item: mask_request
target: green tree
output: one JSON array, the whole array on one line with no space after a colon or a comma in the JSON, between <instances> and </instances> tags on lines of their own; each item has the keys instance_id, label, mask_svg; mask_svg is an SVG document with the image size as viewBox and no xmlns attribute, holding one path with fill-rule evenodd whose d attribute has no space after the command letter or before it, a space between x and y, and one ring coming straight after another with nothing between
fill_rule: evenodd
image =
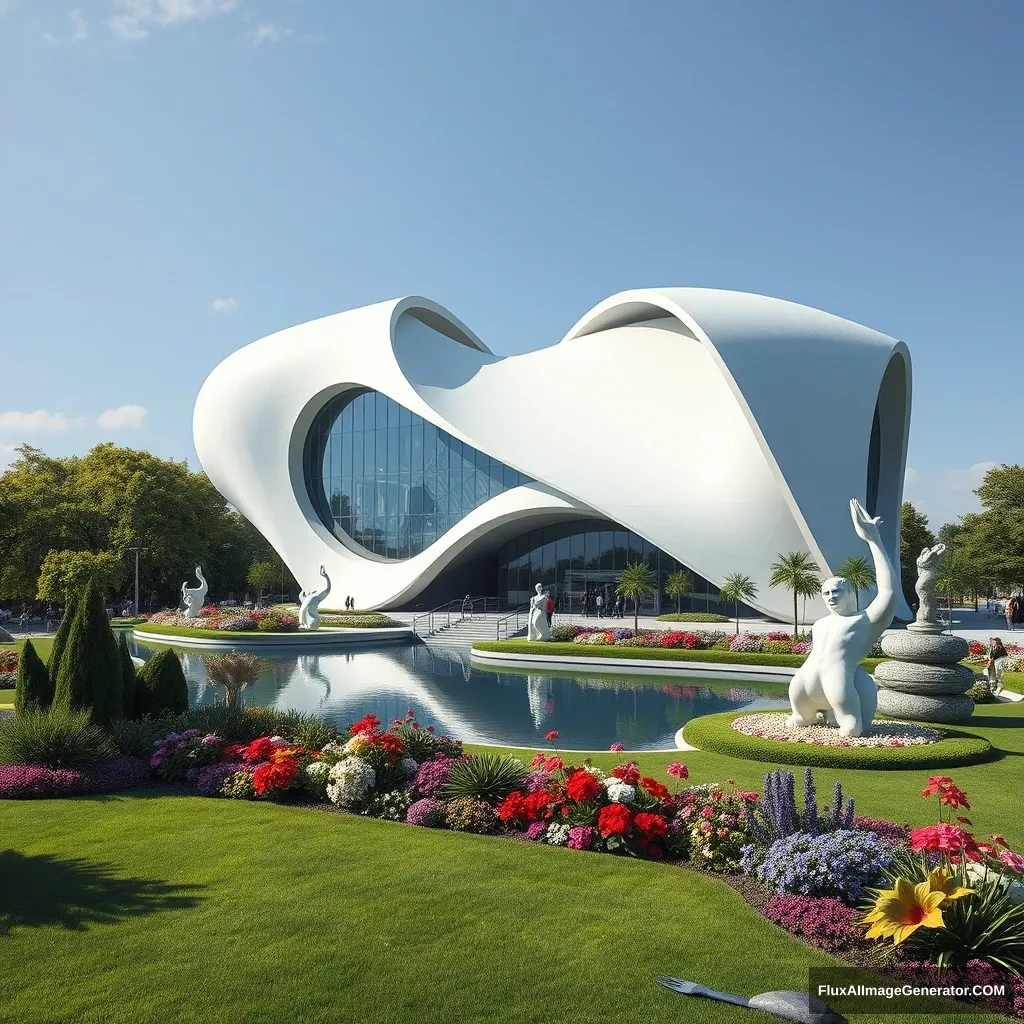
<instances>
[{"instance_id":1,"label":"green tree","mask_svg":"<svg viewBox=\"0 0 1024 1024\"><path fill-rule=\"evenodd\" d=\"M91 580L103 594L110 594L125 576L125 567L122 559L110 551L95 553L87 551L50 550L43 559L38 581L36 599L66 603L68 593L83 591Z\"/></svg>"},{"instance_id":2,"label":"green tree","mask_svg":"<svg viewBox=\"0 0 1024 1024\"><path fill-rule=\"evenodd\" d=\"M668 596L677 600L677 614L681 614L681 598L692 592L693 585L691 575L686 569L681 568L667 575L665 587L665 591Z\"/></svg>"},{"instance_id":3,"label":"green tree","mask_svg":"<svg viewBox=\"0 0 1024 1024\"><path fill-rule=\"evenodd\" d=\"M138 717L136 703L137 675L135 666L128 647L126 636L126 631L122 630L118 639L118 649L121 667L123 710L123 717L128 720Z\"/></svg>"},{"instance_id":4,"label":"green tree","mask_svg":"<svg viewBox=\"0 0 1024 1024\"><path fill-rule=\"evenodd\" d=\"M944 560L936 572L936 589L947 596L948 620L952 627L952 613L954 596L962 596L970 586L972 577L974 572L967 558L962 551L953 550L947 552Z\"/></svg>"},{"instance_id":5,"label":"green tree","mask_svg":"<svg viewBox=\"0 0 1024 1024\"><path fill-rule=\"evenodd\" d=\"M758 587L749 576L737 572L726 576L719 587L719 599L727 605L731 602L734 606L737 635L739 632L739 604L751 601L757 594Z\"/></svg>"},{"instance_id":6,"label":"green tree","mask_svg":"<svg viewBox=\"0 0 1024 1024\"><path fill-rule=\"evenodd\" d=\"M933 547L936 543L936 538L929 528L927 519L911 502L904 502L901 509L900 548L901 578L904 594L908 604L913 605L916 601L915 587L918 574L916 560L923 549Z\"/></svg>"},{"instance_id":7,"label":"green tree","mask_svg":"<svg viewBox=\"0 0 1024 1024\"><path fill-rule=\"evenodd\" d=\"M638 630L638 613L640 600L645 596L654 592L656 584L654 576L649 566L643 562L635 562L627 564L618 579L616 593L634 602L634 630Z\"/></svg>"},{"instance_id":8,"label":"green tree","mask_svg":"<svg viewBox=\"0 0 1024 1024\"><path fill-rule=\"evenodd\" d=\"M90 582L78 602L57 673L54 705L70 710L89 710L95 722L102 726L124 716L120 653L107 618L102 597L94 583Z\"/></svg>"},{"instance_id":9,"label":"green tree","mask_svg":"<svg viewBox=\"0 0 1024 1024\"><path fill-rule=\"evenodd\" d=\"M15 711L19 714L31 709L40 710L47 710L53 702L53 689L47 668L37 653L31 640L26 640L19 658L15 698Z\"/></svg>"},{"instance_id":10,"label":"green tree","mask_svg":"<svg viewBox=\"0 0 1024 1024\"><path fill-rule=\"evenodd\" d=\"M279 577L278 568L272 561L264 560L262 561L255 561L250 565L247 576L248 583L258 591L257 607L262 605L264 591L271 588Z\"/></svg>"},{"instance_id":11,"label":"green tree","mask_svg":"<svg viewBox=\"0 0 1024 1024\"><path fill-rule=\"evenodd\" d=\"M794 638L799 634L798 598L814 596L820 591L821 581L817 566L808 552L790 552L785 554L779 554L776 561L770 566L769 585L774 588L783 587L791 591L793 595L794 625Z\"/></svg>"},{"instance_id":12,"label":"green tree","mask_svg":"<svg viewBox=\"0 0 1024 1024\"><path fill-rule=\"evenodd\" d=\"M75 618L79 595L70 593L64 608L64 613L55 635L51 648L48 665L48 669L51 682L51 691L55 692L57 677L70 630Z\"/></svg>"},{"instance_id":13,"label":"green tree","mask_svg":"<svg viewBox=\"0 0 1024 1024\"><path fill-rule=\"evenodd\" d=\"M855 590L856 607L859 611L859 592L874 585L876 581L875 574L871 565L867 558L862 556L850 556L844 560L838 569L836 575L845 578Z\"/></svg>"},{"instance_id":14,"label":"green tree","mask_svg":"<svg viewBox=\"0 0 1024 1024\"><path fill-rule=\"evenodd\" d=\"M165 649L149 660L138 674L138 680L145 689L145 695L142 702L147 714L158 717L164 714L180 715L188 710L188 688L178 655L173 650Z\"/></svg>"}]
</instances>

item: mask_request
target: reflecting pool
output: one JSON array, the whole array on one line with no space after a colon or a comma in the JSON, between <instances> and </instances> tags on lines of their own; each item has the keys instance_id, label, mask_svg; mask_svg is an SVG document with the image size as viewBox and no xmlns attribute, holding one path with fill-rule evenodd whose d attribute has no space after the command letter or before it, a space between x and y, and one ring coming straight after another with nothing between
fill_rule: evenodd
<instances>
[{"instance_id":1,"label":"reflecting pool","mask_svg":"<svg viewBox=\"0 0 1024 1024\"><path fill-rule=\"evenodd\" d=\"M469 650L412 644L368 647L322 654L259 653L268 668L242 696L244 704L317 713L341 729L371 712L387 723L414 708L421 723L466 742L532 747L544 746L543 737L550 729L559 731L558 747L563 750L605 750L614 742L622 742L629 751L673 749L675 732L693 717L726 710L771 710L788 707L783 689L759 684L694 681L672 677L560 674L506 670L494 671L471 666ZM192 704L218 704L224 701L224 688L208 683L205 660L223 651L178 650L189 686ZM136 655L147 659L157 650L136 642Z\"/></svg>"}]
</instances>

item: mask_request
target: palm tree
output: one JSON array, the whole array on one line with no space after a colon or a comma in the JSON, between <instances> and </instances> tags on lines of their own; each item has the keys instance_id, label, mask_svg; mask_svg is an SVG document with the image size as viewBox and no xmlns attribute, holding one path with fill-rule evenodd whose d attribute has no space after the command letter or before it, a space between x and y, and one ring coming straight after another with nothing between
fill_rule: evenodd
<instances>
[{"instance_id":1,"label":"palm tree","mask_svg":"<svg viewBox=\"0 0 1024 1024\"><path fill-rule=\"evenodd\" d=\"M751 578L741 573L731 573L724 578L719 588L719 598L726 603L733 602L736 620L736 633L739 634L739 616L738 605L742 602L748 602L756 596L758 588Z\"/></svg>"},{"instance_id":2,"label":"palm tree","mask_svg":"<svg viewBox=\"0 0 1024 1024\"><path fill-rule=\"evenodd\" d=\"M686 569L681 568L667 575L665 589L667 596L677 599L677 614L681 614L681 598L692 591L692 582L690 574Z\"/></svg>"},{"instance_id":3,"label":"palm tree","mask_svg":"<svg viewBox=\"0 0 1024 1024\"><path fill-rule=\"evenodd\" d=\"M770 566L769 586L774 587L784 587L793 593L794 623L794 639L798 634L799 625L798 616L798 596L812 596L819 591L821 583L819 572L810 554L806 552L790 552L786 554L779 554L776 561Z\"/></svg>"},{"instance_id":4,"label":"palm tree","mask_svg":"<svg viewBox=\"0 0 1024 1024\"><path fill-rule=\"evenodd\" d=\"M874 585L876 581L875 574L867 558L860 556L851 556L844 560L839 567L836 575L845 578L855 590L856 607L859 612L859 593L861 589L866 589Z\"/></svg>"},{"instance_id":5,"label":"palm tree","mask_svg":"<svg viewBox=\"0 0 1024 1024\"><path fill-rule=\"evenodd\" d=\"M639 602L641 598L655 591L655 579L649 566L642 562L628 563L618 578L616 594L620 594L634 602L634 630L638 632L638 614Z\"/></svg>"}]
</instances>

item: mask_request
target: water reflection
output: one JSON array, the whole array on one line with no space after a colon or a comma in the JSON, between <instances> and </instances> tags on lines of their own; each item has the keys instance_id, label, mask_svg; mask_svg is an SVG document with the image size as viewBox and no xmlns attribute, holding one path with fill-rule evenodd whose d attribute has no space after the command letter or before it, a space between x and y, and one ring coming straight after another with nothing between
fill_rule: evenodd
<instances>
[{"instance_id":1,"label":"water reflection","mask_svg":"<svg viewBox=\"0 0 1024 1024\"><path fill-rule=\"evenodd\" d=\"M445 649L418 645L370 647L320 654L263 654L268 668L242 696L243 703L317 713L341 728L371 712L387 723L414 707L421 723L468 742L533 746L543 745L543 735L556 728L561 749L607 749L612 742L623 742L630 751L672 748L675 731L698 715L734 709L764 710L785 707L786 703L757 689L756 684L730 687L647 677L545 675L540 673L480 670L472 665L468 648ZM179 651L193 704L222 704L224 689L208 682L206 660L217 652ZM137 656L148 658L155 651L137 643Z\"/></svg>"}]
</instances>

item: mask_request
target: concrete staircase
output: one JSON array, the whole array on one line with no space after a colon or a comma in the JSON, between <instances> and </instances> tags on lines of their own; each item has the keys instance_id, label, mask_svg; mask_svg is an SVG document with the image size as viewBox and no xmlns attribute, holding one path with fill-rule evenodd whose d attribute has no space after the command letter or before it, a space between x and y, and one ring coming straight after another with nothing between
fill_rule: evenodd
<instances>
[{"instance_id":1,"label":"concrete staircase","mask_svg":"<svg viewBox=\"0 0 1024 1024\"><path fill-rule=\"evenodd\" d=\"M502 615L487 613L461 619L453 618L450 626L442 625L431 634L422 633L421 638L425 644L442 647L471 647L475 641L492 641L496 639L497 622ZM516 635L525 635L525 629Z\"/></svg>"}]
</instances>

